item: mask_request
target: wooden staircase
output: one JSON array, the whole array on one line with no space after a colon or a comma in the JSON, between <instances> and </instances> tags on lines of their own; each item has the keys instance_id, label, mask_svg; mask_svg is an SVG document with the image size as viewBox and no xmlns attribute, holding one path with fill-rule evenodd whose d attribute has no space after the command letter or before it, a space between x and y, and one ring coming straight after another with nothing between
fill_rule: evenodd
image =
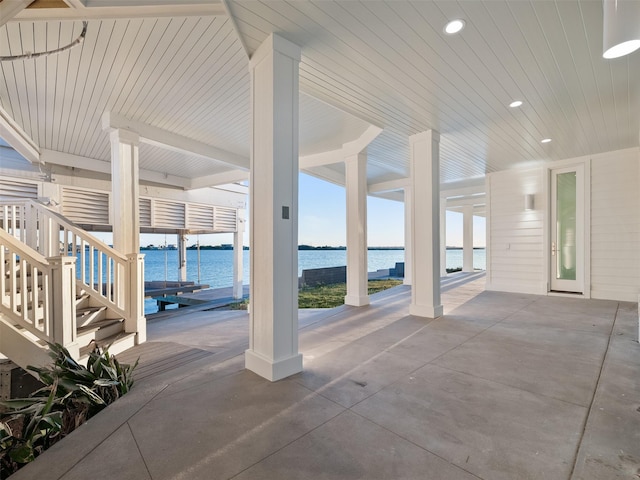
<instances>
[{"instance_id":1,"label":"wooden staircase","mask_svg":"<svg viewBox=\"0 0 640 480\"><path fill-rule=\"evenodd\" d=\"M124 318L109 316L109 312L106 306L91 306L91 297L80 290L76 297L76 341L80 347L80 361L84 359L95 346L104 349L108 347L110 353L114 354L119 353L135 345L135 333L127 333L124 329Z\"/></svg>"},{"instance_id":2,"label":"wooden staircase","mask_svg":"<svg viewBox=\"0 0 640 480\"><path fill-rule=\"evenodd\" d=\"M124 332L124 318L113 313L105 305L97 305L88 294L83 291L82 286L76 284L75 311L75 321L76 331L75 342L78 346L79 355L78 359L81 363L87 359L90 352L96 347L103 349L108 348L110 353L119 353L135 345L136 334ZM37 306L27 301L27 308L26 315L41 319L45 304L43 297L43 277L42 272L36 272L36 281L32 281L32 274L28 272L25 280L18 263L16 267L15 283L17 287L13 295L16 309L19 313L23 312L23 301L25 297L22 293L25 284L28 301L37 297ZM18 322L12 322L10 317L2 317L2 322L21 334L27 342L38 345L44 355L36 355L33 365L46 358L47 341L33 334ZM5 285L10 283L10 269L5 259L4 266ZM17 364L24 368L26 367L18 356ZM14 339L16 347L23 348L24 346ZM35 325L42 328L42 319ZM5 287L5 295L9 294Z\"/></svg>"},{"instance_id":3,"label":"wooden staircase","mask_svg":"<svg viewBox=\"0 0 640 480\"><path fill-rule=\"evenodd\" d=\"M82 362L95 347L108 348L111 353L118 353L144 341L146 333L144 317L142 313L143 295L142 257L136 254L122 255L91 236L60 215L33 201L0 206L0 264L3 270L0 274L0 352L22 368L32 365L41 366L49 363L47 343L59 343L66 347L74 358Z\"/></svg>"}]
</instances>

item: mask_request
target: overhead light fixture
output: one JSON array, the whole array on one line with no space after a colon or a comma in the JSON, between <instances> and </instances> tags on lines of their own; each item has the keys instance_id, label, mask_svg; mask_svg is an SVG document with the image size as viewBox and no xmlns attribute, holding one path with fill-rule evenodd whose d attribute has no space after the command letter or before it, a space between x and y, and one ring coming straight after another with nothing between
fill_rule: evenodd
<instances>
[{"instance_id":1,"label":"overhead light fixture","mask_svg":"<svg viewBox=\"0 0 640 480\"><path fill-rule=\"evenodd\" d=\"M514 108L521 106L524 103L520 100L515 100L509 104L509 107Z\"/></svg>"},{"instance_id":2,"label":"overhead light fixture","mask_svg":"<svg viewBox=\"0 0 640 480\"><path fill-rule=\"evenodd\" d=\"M447 23L444 29L445 33L450 35L455 34L459 32L465 27L465 23L463 20L459 19L455 19Z\"/></svg>"},{"instance_id":3,"label":"overhead light fixture","mask_svg":"<svg viewBox=\"0 0 640 480\"><path fill-rule=\"evenodd\" d=\"M603 58L608 59L617 58L631 53L640 48L640 2L632 0L603 0Z\"/></svg>"},{"instance_id":4,"label":"overhead light fixture","mask_svg":"<svg viewBox=\"0 0 640 480\"><path fill-rule=\"evenodd\" d=\"M552 141L552 139L550 138L545 138L541 140L541 143L548 143Z\"/></svg>"}]
</instances>

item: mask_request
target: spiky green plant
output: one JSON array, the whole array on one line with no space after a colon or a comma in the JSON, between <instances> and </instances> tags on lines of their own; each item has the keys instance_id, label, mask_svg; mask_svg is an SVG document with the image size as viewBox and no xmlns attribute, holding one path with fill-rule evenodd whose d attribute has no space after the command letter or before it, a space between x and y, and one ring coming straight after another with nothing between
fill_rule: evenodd
<instances>
[{"instance_id":1,"label":"spiky green plant","mask_svg":"<svg viewBox=\"0 0 640 480\"><path fill-rule=\"evenodd\" d=\"M64 347L58 344L49 344L53 364L49 367L27 367L37 374L40 380L45 386L35 392L28 398L7 400L0 403L9 409L8 413L0 414L0 479L4 479L23 465L33 460L44 450L131 389L133 382L132 374L138 363L132 365L122 364L106 350L102 352L96 349L89 356L86 367L75 361Z\"/></svg>"}]
</instances>

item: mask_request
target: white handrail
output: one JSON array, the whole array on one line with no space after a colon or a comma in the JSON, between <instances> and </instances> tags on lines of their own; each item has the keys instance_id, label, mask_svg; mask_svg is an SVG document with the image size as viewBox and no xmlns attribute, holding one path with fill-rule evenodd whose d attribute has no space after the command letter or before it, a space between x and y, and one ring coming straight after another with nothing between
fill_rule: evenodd
<instances>
[{"instance_id":1,"label":"white handrail","mask_svg":"<svg viewBox=\"0 0 640 480\"><path fill-rule=\"evenodd\" d=\"M15 322L39 338L49 342L53 341L52 307L48 293L52 289L53 275L52 268L46 258L34 251L29 252L22 243L4 230L0 228L0 263L3 267L3 273L0 277L0 291L2 311L10 317Z\"/></svg>"},{"instance_id":2,"label":"white handrail","mask_svg":"<svg viewBox=\"0 0 640 480\"><path fill-rule=\"evenodd\" d=\"M77 257L76 275L78 281L86 292L102 304L109 307L125 318L127 317L126 295L129 272L129 263L126 257L86 232L58 213L32 200L12 202L0 202L2 227L45 257L49 257L61 255Z\"/></svg>"}]
</instances>

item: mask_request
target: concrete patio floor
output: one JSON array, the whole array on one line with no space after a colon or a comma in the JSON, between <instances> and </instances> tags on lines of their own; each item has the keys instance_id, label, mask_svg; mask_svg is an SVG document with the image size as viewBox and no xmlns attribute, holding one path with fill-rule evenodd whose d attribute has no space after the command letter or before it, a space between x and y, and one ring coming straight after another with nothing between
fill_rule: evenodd
<instances>
[{"instance_id":1,"label":"concrete patio floor","mask_svg":"<svg viewBox=\"0 0 640 480\"><path fill-rule=\"evenodd\" d=\"M638 314L636 303L486 292L482 275L448 277L443 288L444 317L431 321L408 315L410 287L397 287L372 297L371 307L300 311L300 349L304 356L304 372L273 384L242 368L248 335L247 312L196 312L148 324L148 342L118 357L125 360L141 357L135 389L16 474L12 479L137 479L589 479L640 478L640 347L637 342Z\"/></svg>"}]
</instances>

